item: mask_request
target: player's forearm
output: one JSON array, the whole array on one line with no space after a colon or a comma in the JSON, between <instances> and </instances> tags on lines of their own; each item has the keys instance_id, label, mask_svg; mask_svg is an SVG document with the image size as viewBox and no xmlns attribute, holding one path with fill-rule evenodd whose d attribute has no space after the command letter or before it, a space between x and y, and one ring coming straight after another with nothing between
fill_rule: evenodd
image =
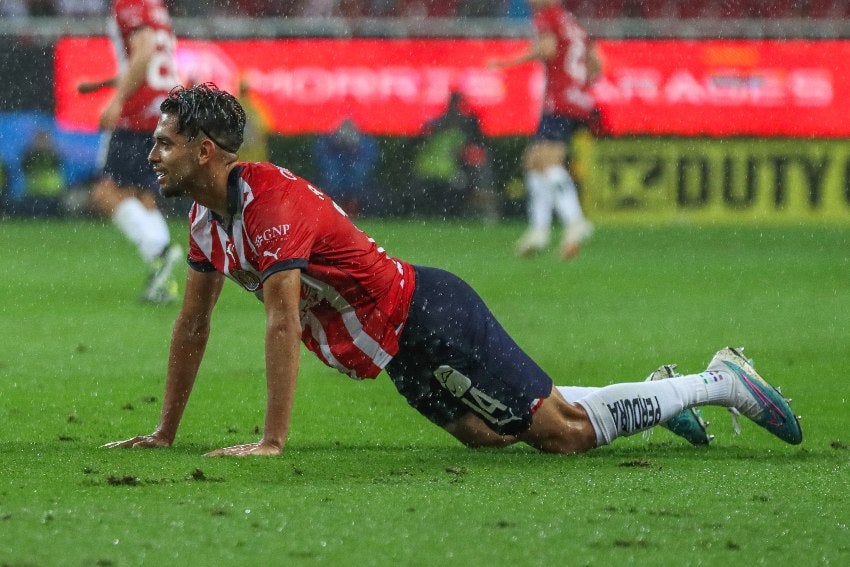
<instances>
[{"instance_id":1,"label":"player's forearm","mask_svg":"<svg viewBox=\"0 0 850 567\"><path fill-rule=\"evenodd\" d=\"M125 72L117 77L115 97L120 101L124 101L144 84L147 78L148 68L153 57L156 52L156 43L154 31L148 29L144 29L135 33L131 39L131 48Z\"/></svg>"},{"instance_id":2,"label":"player's forearm","mask_svg":"<svg viewBox=\"0 0 850 567\"><path fill-rule=\"evenodd\" d=\"M196 378L209 336L209 323L192 322L179 316L172 335L168 366L168 370L160 422L156 432L168 441L173 442Z\"/></svg>"},{"instance_id":3,"label":"player's forearm","mask_svg":"<svg viewBox=\"0 0 850 567\"><path fill-rule=\"evenodd\" d=\"M266 333L266 355L267 401L263 442L283 449L287 439L295 393L300 355L300 324L296 316L290 316L282 321L268 321Z\"/></svg>"},{"instance_id":4,"label":"player's forearm","mask_svg":"<svg viewBox=\"0 0 850 567\"><path fill-rule=\"evenodd\" d=\"M122 103L128 99L132 93L139 89L144 83L146 79L149 57L138 56L131 59L126 71L124 74L119 76L115 84L116 88L114 97Z\"/></svg>"}]
</instances>

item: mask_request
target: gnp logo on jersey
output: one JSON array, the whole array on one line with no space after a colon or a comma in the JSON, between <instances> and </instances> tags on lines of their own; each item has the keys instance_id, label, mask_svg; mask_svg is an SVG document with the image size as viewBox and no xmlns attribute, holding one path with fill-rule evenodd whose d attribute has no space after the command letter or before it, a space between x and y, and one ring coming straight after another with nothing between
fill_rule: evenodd
<instances>
[{"instance_id":1,"label":"gnp logo on jersey","mask_svg":"<svg viewBox=\"0 0 850 567\"><path fill-rule=\"evenodd\" d=\"M263 242L268 242L280 237L286 236L291 228L290 224L281 224L264 230L255 236L254 241L256 247L260 247Z\"/></svg>"}]
</instances>

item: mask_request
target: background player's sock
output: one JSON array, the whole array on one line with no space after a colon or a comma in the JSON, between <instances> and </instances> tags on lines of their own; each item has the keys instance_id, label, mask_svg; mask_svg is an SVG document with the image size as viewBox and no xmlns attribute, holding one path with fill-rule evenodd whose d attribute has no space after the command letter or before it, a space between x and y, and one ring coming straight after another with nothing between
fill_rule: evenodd
<instances>
[{"instance_id":1,"label":"background player's sock","mask_svg":"<svg viewBox=\"0 0 850 567\"><path fill-rule=\"evenodd\" d=\"M544 174L546 181L550 186L554 201L554 207L561 221L566 225L582 221L584 217L578 196L576 185L566 169L562 166L552 166L546 170Z\"/></svg>"},{"instance_id":2,"label":"background player's sock","mask_svg":"<svg viewBox=\"0 0 850 567\"><path fill-rule=\"evenodd\" d=\"M149 254L152 249L155 257L160 256L171 241L170 232L166 221L160 210L156 209L147 209L148 216L145 228L146 232L145 245L145 254Z\"/></svg>"},{"instance_id":3,"label":"background player's sock","mask_svg":"<svg viewBox=\"0 0 850 567\"><path fill-rule=\"evenodd\" d=\"M543 173L536 171L530 171L526 173L525 180L526 188L528 195L527 208L528 206L528 217L530 228L535 231L548 233L551 228L552 221L553 201L553 194L550 188L548 181Z\"/></svg>"},{"instance_id":4,"label":"background player's sock","mask_svg":"<svg viewBox=\"0 0 850 567\"><path fill-rule=\"evenodd\" d=\"M165 227L165 241L163 242L161 230L158 221L154 220L145 206L136 197L129 197L119 203L112 216L112 221L131 243L135 245L139 253L146 263L151 263L163 250L169 240L167 225Z\"/></svg>"}]
</instances>

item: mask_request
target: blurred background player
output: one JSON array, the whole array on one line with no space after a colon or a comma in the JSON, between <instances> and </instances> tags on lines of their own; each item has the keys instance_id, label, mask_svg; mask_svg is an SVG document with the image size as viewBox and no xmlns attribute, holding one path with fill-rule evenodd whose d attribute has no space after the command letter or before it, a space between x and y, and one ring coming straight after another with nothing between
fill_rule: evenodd
<instances>
[{"instance_id":1,"label":"blurred background player","mask_svg":"<svg viewBox=\"0 0 850 567\"><path fill-rule=\"evenodd\" d=\"M424 124L413 166L413 199L420 201L414 207L414 212L447 216L466 216L472 213L493 224L499 219L493 180L493 172L485 138L478 117L460 91L452 91L445 109L440 115Z\"/></svg>"},{"instance_id":2,"label":"blurred background player","mask_svg":"<svg viewBox=\"0 0 850 567\"><path fill-rule=\"evenodd\" d=\"M368 200L375 184L374 174L380 158L380 151L377 140L359 129L351 118L346 118L333 132L315 137L313 145L313 155L317 171L317 180L321 187L352 219L359 216L364 200Z\"/></svg>"},{"instance_id":3,"label":"blurred background player","mask_svg":"<svg viewBox=\"0 0 850 567\"><path fill-rule=\"evenodd\" d=\"M542 114L536 133L524 156L525 179L528 198L528 229L518 242L516 250L518 255L530 255L546 249L549 242L554 210L565 227L560 247L561 258L569 259L578 254L580 243L592 233L592 225L585 219L578 196L576 185L565 164L571 139L575 131L590 120L595 104L588 87L601 70L599 60L592 48L586 32L572 15L562 7L560 0L528 0L534 13L533 21L537 36L529 51L514 59L493 62L493 66L508 67L539 59L545 65L546 83Z\"/></svg>"},{"instance_id":4,"label":"blurred background player","mask_svg":"<svg viewBox=\"0 0 850 567\"><path fill-rule=\"evenodd\" d=\"M175 38L170 17L161 0L113 0L110 31L119 65L119 75L103 81L79 84L78 91L85 93L108 87L114 88L114 94L100 116L100 127L105 131L106 147L101 149L101 178L90 195L90 205L95 212L110 217L119 230L133 243L151 271L141 298L144 302L167 303L177 298L177 285L172 276L173 268L183 255L180 245L172 244L168 226L156 202L157 180L146 158L152 146L151 135L157 123L159 104L178 83L174 59Z\"/></svg>"}]
</instances>

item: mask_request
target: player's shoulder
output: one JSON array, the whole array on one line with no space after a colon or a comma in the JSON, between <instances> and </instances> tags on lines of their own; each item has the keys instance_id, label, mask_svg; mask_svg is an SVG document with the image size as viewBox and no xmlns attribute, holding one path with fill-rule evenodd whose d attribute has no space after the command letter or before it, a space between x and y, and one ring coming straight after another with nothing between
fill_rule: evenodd
<instances>
[{"instance_id":1,"label":"player's shoulder","mask_svg":"<svg viewBox=\"0 0 850 567\"><path fill-rule=\"evenodd\" d=\"M302 182L304 180L286 168L267 162L241 162L236 166L240 168L240 177L249 185L253 187L255 185L263 187L271 185L280 186L288 186L295 183Z\"/></svg>"},{"instance_id":2,"label":"player's shoulder","mask_svg":"<svg viewBox=\"0 0 850 567\"><path fill-rule=\"evenodd\" d=\"M242 162L238 164L240 177L242 181L242 191L246 196L245 201L246 205L257 202L272 203L295 199L309 191L309 183L286 168L267 162Z\"/></svg>"}]
</instances>

